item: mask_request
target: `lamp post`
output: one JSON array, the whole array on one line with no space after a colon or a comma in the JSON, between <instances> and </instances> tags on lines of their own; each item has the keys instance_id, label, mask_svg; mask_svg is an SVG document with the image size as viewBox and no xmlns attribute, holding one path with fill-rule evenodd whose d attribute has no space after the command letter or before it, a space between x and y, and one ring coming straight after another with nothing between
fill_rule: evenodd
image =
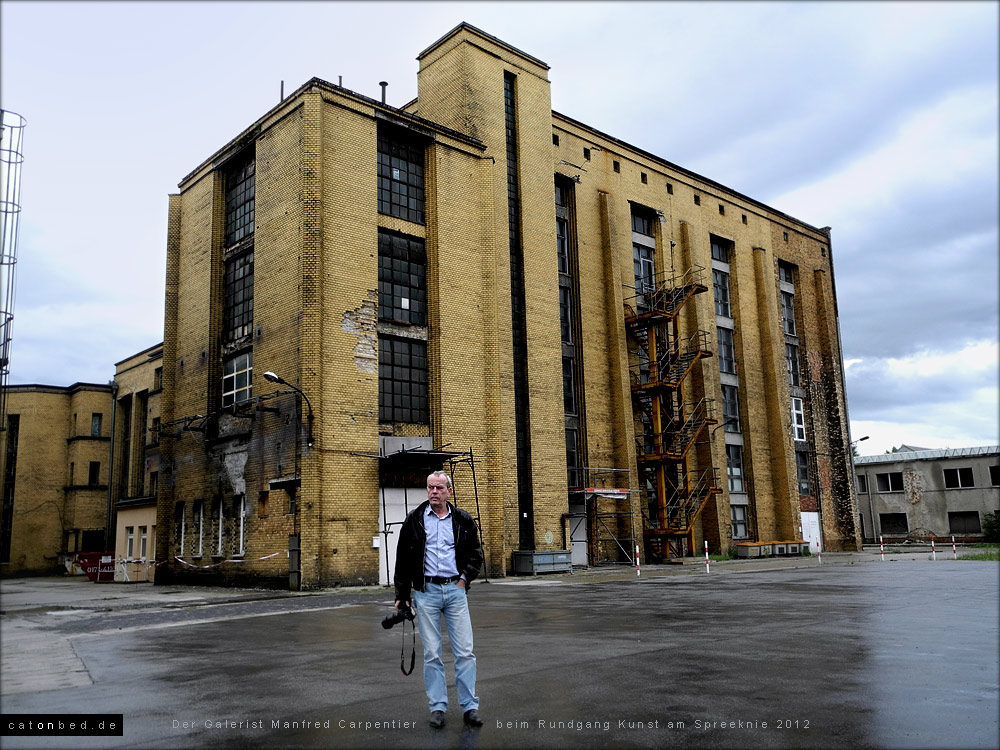
<instances>
[{"instance_id":1,"label":"lamp post","mask_svg":"<svg viewBox=\"0 0 1000 750\"><path fill-rule=\"evenodd\" d=\"M867 435L850 442L849 447L849 454L851 470L851 474L850 481L854 483L857 492L857 478L854 460L854 451L856 444L869 439ZM872 534L873 542L878 539L876 523L870 490L865 483L868 496L870 521L872 529ZM863 528L862 530L862 545L864 540Z\"/></svg>"},{"instance_id":2,"label":"lamp post","mask_svg":"<svg viewBox=\"0 0 1000 750\"><path fill-rule=\"evenodd\" d=\"M307 404L308 412L308 433L307 444L309 448L312 448L314 443L313 436L313 420L314 418L312 406L306 394L298 387L288 382L272 371L267 371L262 375L268 381L284 385L290 388L301 395Z\"/></svg>"}]
</instances>

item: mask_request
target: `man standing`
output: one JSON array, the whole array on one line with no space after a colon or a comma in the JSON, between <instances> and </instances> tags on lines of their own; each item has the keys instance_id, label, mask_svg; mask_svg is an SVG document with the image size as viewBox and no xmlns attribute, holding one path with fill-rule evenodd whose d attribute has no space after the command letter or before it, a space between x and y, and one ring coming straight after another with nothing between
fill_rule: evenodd
<instances>
[{"instance_id":1,"label":"man standing","mask_svg":"<svg viewBox=\"0 0 1000 750\"><path fill-rule=\"evenodd\" d=\"M435 471L426 478L428 499L409 514L402 525L397 548L394 579L396 606L409 605L411 592L424 653L424 678L431 714L430 725L436 728L443 727L448 698L444 665L442 659L442 616L446 623L454 659L458 696L466 724L476 727L483 725L478 713L479 698L475 695L476 660L473 650L473 635L467 600L468 587L478 575L483 561L483 554L475 522L469 514L447 502L452 494L452 480L444 471Z\"/></svg>"}]
</instances>

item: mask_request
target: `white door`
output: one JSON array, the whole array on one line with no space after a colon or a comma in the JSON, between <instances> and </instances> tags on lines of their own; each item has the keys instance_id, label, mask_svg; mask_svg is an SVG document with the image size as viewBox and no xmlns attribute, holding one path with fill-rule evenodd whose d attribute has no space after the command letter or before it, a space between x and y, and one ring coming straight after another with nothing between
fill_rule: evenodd
<instances>
[{"instance_id":1,"label":"white door","mask_svg":"<svg viewBox=\"0 0 1000 750\"><path fill-rule=\"evenodd\" d=\"M570 532L571 564L575 566L588 566L587 551L587 528L586 507L584 503L571 503L568 508L571 516L568 520Z\"/></svg>"},{"instance_id":2,"label":"white door","mask_svg":"<svg viewBox=\"0 0 1000 750\"><path fill-rule=\"evenodd\" d=\"M811 554L819 554L822 550L822 544L820 528L819 516L818 512L801 512L802 532L802 539L808 542Z\"/></svg>"},{"instance_id":3,"label":"white door","mask_svg":"<svg viewBox=\"0 0 1000 750\"><path fill-rule=\"evenodd\" d=\"M377 537L379 548L379 575L381 585L391 585L395 568L396 550L401 525L407 514L426 499L426 489L419 488L385 488L380 491L378 499L379 509L379 531ZM382 493L384 493L384 505Z\"/></svg>"}]
</instances>

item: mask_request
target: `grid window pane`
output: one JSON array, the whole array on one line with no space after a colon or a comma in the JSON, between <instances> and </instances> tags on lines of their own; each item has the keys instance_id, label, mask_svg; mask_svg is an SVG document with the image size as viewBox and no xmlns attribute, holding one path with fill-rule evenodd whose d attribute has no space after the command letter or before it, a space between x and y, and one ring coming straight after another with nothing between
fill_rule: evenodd
<instances>
[{"instance_id":1,"label":"grid window pane","mask_svg":"<svg viewBox=\"0 0 1000 750\"><path fill-rule=\"evenodd\" d=\"M380 422L418 423L429 423L429 406L427 388L427 344L421 341L384 336L379 338L379 390Z\"/></svg>"},{"instance_id":2,"label":"grid window pane","mask_svg":"<svg viewBox=\"0 0 1000 750\"><path fill-rule=\"evenodd\" d=\"M730 492L744 492L742 449L740 445L731 444L726 446L727 466L728 483Z\"/></svg>"},{"instance_id":3,"label":"grid window pane","mask_svg":"<svg viewBox=\"0 0 1000 750\"><path fill-rule=\"evenodd\" d=\"M253 235L255 219L255 169L254 154L251 150L247 159L241 160L227 171L225 188L226 194L226 247L231 246Z\"/></svg>"},{"instance_id":4,"label":"grid window pane","mask_svg":"<svg viewBox=\"0 0 1000 750\"><path fill-rule=\"evenodd\" d=\"M227 260L225 264L223 318L223 333L226 341L231 342L250 334L252 329L253 314L254 254L252 250Z\"/></svg>"},{"instance_id":5,"label":"grid window pane","mask_svg":"<svg viewBox=\"0 0 1000 750\"><path fill-rule=\"evenodd\" d=\"M796 331L794 305L794 295L787 292L781 292L782 315L784 332L789 335L796 335Z\"/></svg>"},{"instance_id":6,"label":"grid window pane","mask_svg":"<svg viewBox=\"0 0 1000 750\"><path fill-rule=\"evenodd\" d=\"M733 332L729 328L717 327L719 367L720 365L720 372L734 374L736 373Z\"/></svg>"},{"instance_id":7,"label":"grid window pane","mask_svg":"<svg viewBox=\"0 0 1000 750\"><path fill-rule=\"evenodd\" d=\"M788 381L790 385L796 386L800 385L799 367L798 350L798 346L791 344L786 344L786 364L788 376Z\"/></svg>"},{"instance_id":8,"label":"grid window pane","mask_svg":"<svg viewBox=\"0 0 1000 750\"><path fill-rule=\"evenodd\" d=\"M222 388L222 406L225 407L248 400L252 394L252 352L247 352L230 358L224 361Z\"/></svg>"},{"instance_id":9,"label":"grid window pane","mask_svg":"<svg viewBox=\"0 0 1000 750\"><path fill-rule=\"evenodd\" d=\"M379 244L379 294L378 311L379 319L403 324L427 325L426 272L426 253L423 239L380 230L378 238Z\"/></svg>"},{"instance_id":10,"label":"grid window pane","mask_svg":"<svg viewBox=\"0 0 1000 750\"><path fill-rule=\"evenodd\" d=\"M729 385L722 385L723 407L723 415L725 422L724 432L728 432L737 433L741 432L738 397L738 391L737 387Z\"/></svg>"},{"instance_id":11,"label":"grid window pane","mask_svg":"<svg viewBox=\"0 0 1000 750\"><path fill-rule=\"evenodd\" d=\"M713 279L715 306L715 313L720 316L727 317L732 317L730 303L730 279L729 274L718 270L712 270Z\"/></svg>"},{"instance_id":12,"label":"grid window pane","mask_svg":"<svg viewBox=\"0 0 1000 750\"><path fill-rule=\"evenodd\" d=\"M424 148L402 131L380 127L378 138L378 212L421 224L425 223L424 165Z\"/></svg>"}]
</instances>

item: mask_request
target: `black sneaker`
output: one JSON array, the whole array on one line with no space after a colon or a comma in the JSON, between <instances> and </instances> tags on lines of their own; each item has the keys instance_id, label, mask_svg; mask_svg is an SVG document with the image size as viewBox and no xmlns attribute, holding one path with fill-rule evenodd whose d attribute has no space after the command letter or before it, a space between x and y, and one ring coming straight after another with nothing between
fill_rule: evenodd
<instances>
[{"instance_id":1,"label":"black sneaker","mask_svg":"<svg viewBox=\"0 0 1000 750\"><path fill-rule=\"evenodd\" d=\"M464 724L474 727L480 727L484 724L478 713L477 709L470 709L464 713Z\"/></svg>"},{"instance_id":2,"label":"black sneaker","mask_svg":"<svg viewBox=\"0 0 1000 750\"><path fill-rule=\"evenodd\" d=\"M444 711L433 711L429 722L431 727L436 728L440 728L444 726L445 720L445 715Z\"/></svg>"}]
</instances>

